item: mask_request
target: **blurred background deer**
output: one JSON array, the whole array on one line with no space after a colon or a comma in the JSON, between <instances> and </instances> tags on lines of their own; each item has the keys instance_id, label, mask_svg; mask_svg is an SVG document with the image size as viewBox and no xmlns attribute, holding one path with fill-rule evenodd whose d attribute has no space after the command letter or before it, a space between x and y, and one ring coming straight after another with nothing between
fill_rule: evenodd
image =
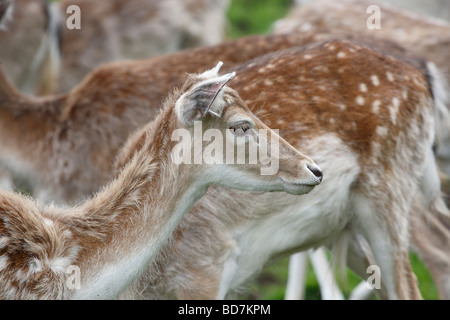
<instances>
[{"instance_id":1,"label":"blurred background deer","mask_svg":"<svg viewBox=\"0 0 450 320\"><path fill-rule=\"evenodd\" d=\"M4 65L8 66L6 70L7 77L22 91L29 94L43 95L56 92L67 92L93 69L103 63L121 60L145 58L177 51L181 49L215 44L224 41L227 23L226 16L229 0L133 0L129 1L117 0L98 1L94 0L76 0L58 1L50 3L43 0L2 0L4 11L3 32L0 32L0 59ZM66 28L66 21L71 12L67 9L73 5L79 6L82 17L82 26L79 30Z\"/></svg>"}]
</instances>

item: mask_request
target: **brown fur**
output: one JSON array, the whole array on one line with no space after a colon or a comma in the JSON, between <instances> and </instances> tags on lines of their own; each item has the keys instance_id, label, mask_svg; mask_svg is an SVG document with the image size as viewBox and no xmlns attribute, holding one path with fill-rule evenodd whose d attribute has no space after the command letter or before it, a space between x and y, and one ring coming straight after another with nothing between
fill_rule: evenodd
<instances>
[{"instance_id":1,"label":"brown fur","mask_svg":"<svg viewBox=\"0 0 450 320\"><path fill-rule=\"evenodd\" d=\"M324 0L319 0L310 5L293 9L287 17L277 22L274 32L276 34L287 34L301 32L305 28L317 38L327 38L334 36L356 37L360 39L364 39L365 43L379 44L387 40L402 46L404 52L398 51L401 57L415 55L434 62L446 78L450 81L450 24L443 20L438 20L385 4L378 1L364 1L345 0L336 5L336 1ZM415 250L430 269L441 298L450 300L450 280L445 280L448 276L448 265L450 261L441 254L442 247L450 240L450 232L443 232L450 224L449 216L440 210L432 209L433 214L423 214L424 210L420 207L413 211L412 244ZM373 4L380 6L381 10L381 29L372 30L366 27L366 20L369 16L366 12L367 7ZM436 230L435 237L422 236L431 232L425 230L429 227ZM442 165L448 162L447 155L440 159L441 155L438 152L438 159ZM448 178L444 177L444 187L443 192L448 193L448 189L445 188ZM416 65L417 58L412 57L409 61ZM448 175L448 167L440 166ZM446 196L447 204L450 197ZM426 6L433 6L427 2Z\"/></svg>"}]
</instances>

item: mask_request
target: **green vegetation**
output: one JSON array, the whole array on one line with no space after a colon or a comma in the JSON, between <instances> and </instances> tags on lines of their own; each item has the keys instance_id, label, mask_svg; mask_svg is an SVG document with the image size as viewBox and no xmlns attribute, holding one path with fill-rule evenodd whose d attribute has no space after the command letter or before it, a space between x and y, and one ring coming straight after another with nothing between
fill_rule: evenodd
<instances>
[{"instance_id":1,"label":"green vegetation","mask_svg":"<svg viewBox=\"0 0 450 320\"><path fill-rule=\"evenodd\" d=\"M241 299L264 300L280 300L284 298L288 274L288 268L289 258L286 258L267 268L251 282L247 285L247 289L237 298ZM412 253L410 257L413 268L419 282L419 287L425 300L438 300L438 293L429 272L418 257ZM309 265L306 281L305 296L305 300L321 300L320 288L312 267ZM352 272L348 270L345 280L341 279L339 275L336 276L339 286L343 292L345 299L349 297L353 288L357 286L362 280ZM376 299L374 296L370 299Z\"/></svg>"},{"instance_id":2,"label":"green vegetation","mask_svg":"<svg viewBox=\"0 0 450 320\"><path fill-rule=\"evenodd\" d=\"M291 0L232 0L228 13L229 25L228 36L231 38L237 38L245 35L256 34L264 34L270 32L272 23L285 16L289 9L291 4Z\"/></svg>"}]
</instances>

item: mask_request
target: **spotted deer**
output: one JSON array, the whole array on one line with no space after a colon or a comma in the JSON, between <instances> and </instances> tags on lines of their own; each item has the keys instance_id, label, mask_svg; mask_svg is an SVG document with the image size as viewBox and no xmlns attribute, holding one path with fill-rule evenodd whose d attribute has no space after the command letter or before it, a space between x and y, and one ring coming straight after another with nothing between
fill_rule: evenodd
<instances>
[{"instance_id":1,"label":"spotted deer","mask_svg":"<svg viewBox=\"0 0 450 320\"><path fill-rule=\"evenodd\" d=\"M448 176L450 172L450 156L448 128L450 127L447 115L450 104L449 91L445 84L450 80L450 58L448 54L450 41L450 24L446 21L432 18L392 6L382 1L362 1L346 0L338 2L326 0L318 0L307 6L296 8L285 18L277 22L274 29L275 34L286 34L302 32L315 35L316 39L337 36L352 37L356 36L363 37L368 42L380 40L393 42L401 45L409 52L425 58L435 64L441 73L437 78L438 82L445 85L435 85L435 95L446 107L440 109L441 114L438 118L443 120L438 131L436 152L439 168ZM449 272L450 260L447 254L450 242L450 233L448 229L450 222L448 215L440 215L441 210L435 210L434 215L427 215L419 214L412 219L412 248L417 252L431 272L439 292L439 296L444 299L450 299L450 276ZM379 5L381 12L381 29L371 29L367 27L367 8L374 4ZM443 185L443 191L448 194L448 177L442 175ZM289 283L287 287L292 287L295 292L300 292L301 288L293 283ZM417 208L412 214L423 212L424 208ZM298 264L302 259L301 254L292 259L299 259Z\"/></svg>"},{"instance_id":2,"label":"spotted deer","mask_svg":"<svg viewBox=\"0 0 450 320\"><path fill-rule=\"evenodd\" d=\"M433 152L435 109L429 78L422 70L393 56L381 53L357 42L336 40L307 46L289 49L252 60L237 69L238 75L229 83L241 88L241 96L265 122L277 127L292 145L310 155L322 169L325 177L321 185L304 198L270 194L236 192L218 187L211 188L182 221L166 251L156 262L157 273L148 271L121 298L179 298L186 299L224 298L236 291L249 279L269 263L292 252L333 244L342 252L348 252L348 265L365 279L368 264L380 266L382 286L378 293L380 297L392 299L421 299L408 257L409 235L409 214L413 200L417 198L426 209L441 203L439 179Z\"/></svg>"},{"instance_id":3,"label":"spotted deer","mask_svg":"<svg viewBox=\"0 0 450 320\"><path fill-rule=\"evenodd\" d=\"M315 34L316 40L321 36L327 39L334 36L360 35L367 39L378 39L389 40L399 44L408 50L436 64L446 77L450 74L450 65L448 55L450 48L450 22L423 15L390 5L386 1L376 0L372 1L366 0L343 0L338 2L329 0L317 0L306 6L294 7L288 15L274 23L273 34L283 34L298 33ZM381 12L381 29L368 28L367 23L368 17L367 8L374 4L379 5Z\"/></svg>"},{"instance_id":4,"label":"spotted deer","mask_svg":"<svg viewBox=\"0 0 450 320\"><path fill-rule=\"evenodd\" d=\"M96 299L115 298L141 273L156 256L183 216L197 200L201 198L211 184L251 191L284 191L298 195L310 192L322 179L320 168L309 158L301 154L253 115L236 92L225 85L235 74L217 75L220 65L199 75L190 75L185 84L170 95L155 120L137 131L127 146L127 161L113 181L97 194L82 204L69 208L42 205L30 198L0 190L0 299ZM270 151L275 140L279 155L271 154L279 162L279 170L270 175L261 175L261 169L266 166L260 157L254 164L248 161L248 151L245 156L246 164L226 163L223 150L222 164L213 165L202 162L191 165L183 163L177 164L173 160L176 143L172 138L177 129L188 130L189 135L183 143L193 154L199 146L186 142L194 138L195 122L201 122L203 134L212 129L217 130L224 136L232 136L221 148L243 145L247 149L253 144L261 145L265 140ZM66 272L71 265L79 269L79 287L75 290L68 285ZM200 148L205 149L208 143L201 143ZM261 129L266 131L266 137L260 134Z\"/></svg>"}]
</instances>

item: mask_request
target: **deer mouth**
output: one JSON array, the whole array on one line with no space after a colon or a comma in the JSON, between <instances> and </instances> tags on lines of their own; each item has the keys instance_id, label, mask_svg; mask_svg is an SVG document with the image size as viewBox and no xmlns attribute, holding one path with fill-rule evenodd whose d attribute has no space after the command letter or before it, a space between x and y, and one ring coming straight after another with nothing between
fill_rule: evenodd
<instances>
[{"instance_id":1,"label":"deer mouth","mask_svg":"<svg viewBox=\"0 0 450 320\"><path fill-rule=\"evenodd\" d=\"M320 184L319 183L315 183L298 181L289 181L285 179L282 177L280 177L281 182L282 181L285 191L289 193L297 195L306 194L312 191L316 185Z\"/></svg>"}]
</instances>

